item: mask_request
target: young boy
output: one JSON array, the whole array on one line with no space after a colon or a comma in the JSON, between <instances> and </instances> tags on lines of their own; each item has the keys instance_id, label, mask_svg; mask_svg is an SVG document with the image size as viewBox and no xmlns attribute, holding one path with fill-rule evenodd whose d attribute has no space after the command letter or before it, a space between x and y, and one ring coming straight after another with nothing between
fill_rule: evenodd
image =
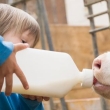
<instances>
[{"instance_id":1,"label":"young boy","mask_svg":"<svg viewBox=\"0 0 110 110\"><path fill-rule=\"evenodd\" d=\"M4 77L6 81L6 95L3 92L0 95L0 110L44 110L44 109L41 102L37 102L39 101L46 100L50 99L46 97L40 97L27 95L23 95L12 93L11 95L10 94L12 90L12 74L14 73L18 76L22 83L25 89L28 89L28 84L25 77L19 67L16 63L16 61L15 56L16 52L29 46L30 47L34 47L36 44L39 38L39 26L35 19L25 12L19 9L13 7L6 4L0 4L0 45L0 89L2 88ZM27 43L23 45L22 43ZM10 96L5 96L8 95L10 95ZM9 73L6 72L9 71ZM2 36L4 37L1 37Z\"/></svg>"}]
</instances>

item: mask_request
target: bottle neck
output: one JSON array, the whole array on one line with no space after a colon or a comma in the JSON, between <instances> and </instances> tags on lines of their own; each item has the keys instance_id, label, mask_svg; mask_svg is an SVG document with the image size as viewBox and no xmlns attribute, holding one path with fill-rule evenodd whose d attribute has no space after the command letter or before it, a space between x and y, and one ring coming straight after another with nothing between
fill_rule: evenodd
<instances>
[{"instance_id":1,"label":"bottle neck","mask_svg":"<svg viewBox=\"0 0 110 110\"><path fill-rule=\"evenodd\" d=\"M79 77L79 81L81 82L81 86L84 87L92 87L93 83L93 70L91 69L83 69L82 73L81 71Z\"/></svg>"},{"instance_id":2,"label":"bottle neck","mask_svg":"<svg viewBox=\"0 0 110 110\"><path fill-rule=\"evenodd\" d=\"M79 82L82 83L84 78L83 79L84 75L83 77L83 72L80 72L79 77Z\"/></svg>"}]
</instances>

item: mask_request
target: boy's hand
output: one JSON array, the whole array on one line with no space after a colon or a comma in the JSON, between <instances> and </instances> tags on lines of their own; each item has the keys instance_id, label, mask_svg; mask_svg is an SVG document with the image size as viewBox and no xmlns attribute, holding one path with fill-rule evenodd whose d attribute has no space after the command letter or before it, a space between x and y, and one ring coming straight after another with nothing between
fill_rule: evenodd
<instances>
[{"instance_id":1,"label":"boy's hand","mask_svg":"<svg viewBox=\"0 0 110 110\"><path fill-rule=\"evenodd\" d=\"M15 73L17 75L25 89L28 89L29 87L28 83L22 71L18 65L16 61L15 55L17 51L19 51L28 47L28 44L27 44L17 43L19 44L14 44L14 49L12 53L9 57L0 67L0 91L1 91L4 80L5 79L6 84L5 93L6 95L10 95L12 91L13 79L13 73Z\"/></svg>"},{"instance_id":2,"label":"boy's hand","mask_svg":"<svg viewBox=\"0 0 110 110\"><path fill-rule=\"evenodd\" d=\"M21 95L25 98L27 98L31 100L37 100L38 102L42 102L43 100L48 101L49 99L49 97L38 96L30 95Z\"/></svg>"}]
</instances>

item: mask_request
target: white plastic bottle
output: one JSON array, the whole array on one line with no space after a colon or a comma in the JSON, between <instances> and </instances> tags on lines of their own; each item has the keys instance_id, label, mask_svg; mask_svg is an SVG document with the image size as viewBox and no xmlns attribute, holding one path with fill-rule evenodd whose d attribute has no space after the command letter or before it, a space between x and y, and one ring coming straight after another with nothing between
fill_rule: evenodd
<instances>
[{"instance_id":1,"label":"white plastic bottle","mask_svg":"<svg viewBox=\"0 0 110 110\"><path fill-rule=\"evenodd\" d=\"M25 94L35 95L40 96L54 97L59 98L64 97L76 84L81 83L83 87L91 87L93 83L93 75L92 70L86 69L84 69L81 73L78 69L70 55L66 54L68 53L50 51L27 48L27 49L20 51L16 54L16 58L18 63L20 67L24 73L28 81L29 85L29 89L27 90L24 89L20 81L16 75L14 73L13 82L13 87L12 91L16 93ZM3 87L2 91L6 90L5 89L5 85L3 85Z\"/></svg>"}]
</instances>

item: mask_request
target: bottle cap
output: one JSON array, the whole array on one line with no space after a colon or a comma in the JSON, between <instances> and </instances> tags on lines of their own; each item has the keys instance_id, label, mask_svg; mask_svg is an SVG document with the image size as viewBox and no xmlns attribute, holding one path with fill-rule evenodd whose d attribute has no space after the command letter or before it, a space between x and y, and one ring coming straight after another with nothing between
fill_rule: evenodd
<instances>
[{"instance_id":1,"label":"bottle cap","mask_svg":"<svg viewBox=\"0 0 110 110\"><path fill-rule=\"evenodd\" d=\"M92 87L93 83L93 70L91 69L83 69L82 73L80 74L83 74L83 78L82 81L81 86L86 88L87 87Z\"/></svg>"}]
</instances>

